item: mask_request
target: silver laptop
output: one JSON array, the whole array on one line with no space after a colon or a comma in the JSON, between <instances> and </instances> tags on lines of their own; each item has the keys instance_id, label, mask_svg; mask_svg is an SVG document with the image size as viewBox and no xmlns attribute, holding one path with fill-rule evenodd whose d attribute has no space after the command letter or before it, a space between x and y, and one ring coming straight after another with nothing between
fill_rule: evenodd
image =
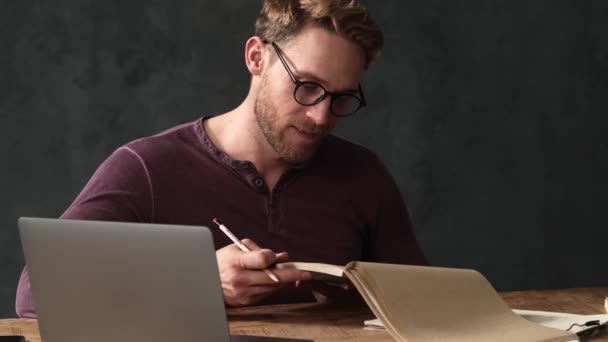
<instances>
[{"instance_id":1,"label":"silver laptop","mask_svg":"<svg viewBox=\"0 0 608 342\"><path fill-rule=\"evenodd\" d=\"M238 336L230 338L212 236L206 227L30 218L19 218L18 223L25 257L29 272L34 301L37 311L41 336L44 342L97 342L120 341L140 342L263 341L296 341L292 339L279 339Z\"/></svg>"}]
</instances>

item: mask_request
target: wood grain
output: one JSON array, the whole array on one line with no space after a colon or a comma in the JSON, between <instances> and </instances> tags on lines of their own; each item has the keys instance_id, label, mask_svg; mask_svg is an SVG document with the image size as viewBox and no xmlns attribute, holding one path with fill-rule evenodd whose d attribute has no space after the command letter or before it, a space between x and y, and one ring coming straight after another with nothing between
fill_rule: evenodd
<instances>
[{"instance_id":1,"label":"wood grain","mask_svg":"<svg viewBox=\"0 0 608 342\"><path fill-rule=\"evenodd\" d=\"M365 306L358 304L324 304L308 303L283 305L248 307L228 310L229 325L232 334L240 334L264 336L300 338L312 339L316 341L352 341L356 342L369 341L394 341L387 332L364 330L362 321L374 317ZM580 314L598 314L605 313L604 298L608 296L608 287L604 288L590 288L518 291L501 293L502 297L509 306L516 309L522 309L564 312ZM37 320L29 319L2 319L0 323L0 335L25 335L30 342L40 342ZM589 341L608 341L608 336L599 336Z\"/></svg>"}]
</instances>

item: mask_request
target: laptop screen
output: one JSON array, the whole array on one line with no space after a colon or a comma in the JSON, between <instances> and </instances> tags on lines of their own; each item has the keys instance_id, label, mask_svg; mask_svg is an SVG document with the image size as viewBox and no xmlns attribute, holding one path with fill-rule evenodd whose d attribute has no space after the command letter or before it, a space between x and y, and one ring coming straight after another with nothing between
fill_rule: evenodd
<instances>
[{"instance_id":1,"label":"laptop screen","mask_svg":"<svg viewBox=\"0 0 608 342\"><path fill-rule=\"evenodd\" d=\"M228 327L211 232L206 227L30 218L21 218L18 223L42 337L45 342L72 342L143 341L149 342L184 341L229 341Z\"/></svg>"}]
</instances>

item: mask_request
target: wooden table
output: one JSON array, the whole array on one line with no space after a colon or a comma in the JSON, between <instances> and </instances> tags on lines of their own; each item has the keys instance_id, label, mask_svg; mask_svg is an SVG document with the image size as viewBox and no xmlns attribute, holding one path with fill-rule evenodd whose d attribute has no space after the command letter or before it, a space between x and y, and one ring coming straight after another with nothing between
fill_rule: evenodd
<instances>
[{"instance_id":1,"label":"wooden table","mask_svg":"<svg viewBox=\"0 0 608 342\"><path fill-rule=\"evenodd\" d=\"M362 321L373 317L365 306L353 305L296 304L250 307L228 310L229 325L232 334L241 334L265 336L300 338L312 339L316 341L394 341L387 332L363 330ZM504 292L500 294L511 308L522 309L564 312L580 314L605 314L604 299L608 294L608 287L602 288L547 290ZM5 334L24 335L32 342L40 342L37 320L25 319L5 319L0 321L0 335ZM608 341L608 336L598 336L589 341Z\"/></svg>"}]
</instances>

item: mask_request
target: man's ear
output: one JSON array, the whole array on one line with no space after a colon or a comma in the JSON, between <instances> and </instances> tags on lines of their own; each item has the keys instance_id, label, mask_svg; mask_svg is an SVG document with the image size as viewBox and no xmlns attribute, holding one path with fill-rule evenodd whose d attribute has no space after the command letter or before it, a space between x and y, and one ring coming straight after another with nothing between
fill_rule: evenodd
<instances>
[{"instance_id":1,"label":"man's ear","mask_svg":"<svg viewBox=\"0 0 608 342\"><path fill-rule=\"evenodd\" d=\"M267 44L258 36L255 36L248 39L246 43L245 54L245 60L247 67L250 72L252 76L257 76L261 75L263 71L265 66L266 48Z\"/></svg>"}]
</instances>

